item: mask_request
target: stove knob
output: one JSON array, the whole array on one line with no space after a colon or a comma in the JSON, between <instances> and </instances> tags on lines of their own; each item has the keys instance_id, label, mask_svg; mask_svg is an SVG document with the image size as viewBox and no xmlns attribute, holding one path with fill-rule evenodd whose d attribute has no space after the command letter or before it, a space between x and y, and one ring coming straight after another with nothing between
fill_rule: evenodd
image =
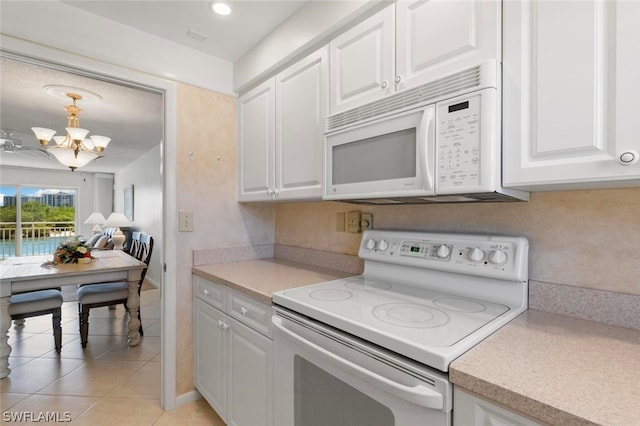
<instances>
[{"instance_id":1,"label":"stove knob","mask_svg":"<svg viewBox=\"0 0 640 426\"><path fill-rule=\"evenodd\" d=\"M438 258L443 259L447 258L448 257L450 253L450 249L445 245L441 245L437 250L436 254Z\"/></svg>"},{"instance_id":2,"label":"stove knob","mask_svg":"<svg viewBox=\"0 0 640 426\"><path fill-rule=\"evenodd\" d=\"M485 253L481 248L476 247L474 248L473 248L469 254L469 259L473 262L478 262L484 259Z\"/></svg>"},{"instance_id":3,"label":"stove knob","mask_svg":"<svg viewBox=\"0 0 640 426\"><path fill-rule=\"evenodd\" d=\"M387 249L389 245L387 241L385 240L380 240L378 244L378 249L381 251L383 251Z\"/></svg>"},{"instance_id":4,"label":"stove knob","mask_svg":"<svg viewBox=\"0 0 640 426\"><path fill-rule=\"evenodd\" d=\"M373 239L368 239L365 244L366 249L371 250L373 250L376 246L376 241Z\"/></svg>"},{"instance_id":5,"label":"stove knob","mask_svg":"<svg viewBox=\"0 0 640 426\"><path fill-rule=\"evenodd\" d=\"M507 255L503 250L497 249L496 248L489 256L489 262L496 265L503 265L507 260Z\"/></svg>"}]
</instances>

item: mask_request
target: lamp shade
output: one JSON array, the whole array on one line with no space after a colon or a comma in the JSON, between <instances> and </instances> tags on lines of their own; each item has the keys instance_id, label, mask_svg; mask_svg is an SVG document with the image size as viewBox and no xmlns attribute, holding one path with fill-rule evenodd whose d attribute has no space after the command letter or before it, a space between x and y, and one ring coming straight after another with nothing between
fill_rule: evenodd
<instances>
[{"instance_id":1,"label":"lamp shade","mask_svg":"<svg viewBox=\"0 0 640 426\"><path fill-rule=\"evenodd\" d=\"M77 168L82 167L98 157L98 153L83 151L79 151L76 156L73 150L65 147L57 146L47 148L47 151L52 154L59 162L73 170Z\"/></svg>"},{"instance_id":2,"label":"lamp shade","mask_svg":"<svg viewBox=\"0 0 640 426\"><path fill-rule=\"evenodd\" d=\"M53 136L56 132L55 130L47 129L48 128L33 127L32 130L36 136L37 139L42 141L46 141L48 142Z\"/></svg>"},{"instance_id":3,"label":"lamp shade","mask_svg":"<svg viewBox=\"0 0 640 426\"><path fill-rule=\"evenodd\" d=\"M117 212L112 212L106 220L103 225L105 227L130 227L132 224L124 214Z\"/></svg>"},{"instance_id":4,"label":"lamp shade","mask_svg":"<svg viewBox=\"0 0 640 426\"><path fill-rule=\"evenodd\" d=\"M102 213L98 212L94 212L85 220L84 224L103 224L106 220L102 214Z\"/></svg>"}]
</instances>

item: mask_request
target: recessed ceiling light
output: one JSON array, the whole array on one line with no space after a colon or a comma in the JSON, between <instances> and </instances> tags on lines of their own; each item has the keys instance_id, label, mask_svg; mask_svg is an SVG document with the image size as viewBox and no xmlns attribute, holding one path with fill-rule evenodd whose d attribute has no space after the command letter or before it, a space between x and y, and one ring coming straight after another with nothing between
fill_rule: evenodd
<instances>
[{"instance_id":1,"label":"recessed ceiling light","mask_svg":"<svg viewBox=\"0 0 640 426\"><path fill-rule=\"evenodd\" d=\"M229 15L231 12L231 8L227 3L218 1L213 1L210 6L212 11L217 14L220 15Z\"/></svg>"}]
</instances>

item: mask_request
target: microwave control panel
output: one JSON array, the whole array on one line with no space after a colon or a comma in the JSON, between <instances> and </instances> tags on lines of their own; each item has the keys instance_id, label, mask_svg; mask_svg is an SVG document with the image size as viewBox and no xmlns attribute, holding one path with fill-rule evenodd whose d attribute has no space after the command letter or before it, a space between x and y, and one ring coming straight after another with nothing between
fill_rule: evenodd
<instances>
[{"instance_id":1,"label":"microwave control panel","mask_svg":"<svg viewBox=\"0 0 640 426\"><path fill-rule=\"evenodd\" d=\"M437 112L437 165L436 169L438 188L474 187L480 185L481 161L481 95L478 93L462 99L459 98L451 102L438 103Z\"/></svg>"}]
</instances>

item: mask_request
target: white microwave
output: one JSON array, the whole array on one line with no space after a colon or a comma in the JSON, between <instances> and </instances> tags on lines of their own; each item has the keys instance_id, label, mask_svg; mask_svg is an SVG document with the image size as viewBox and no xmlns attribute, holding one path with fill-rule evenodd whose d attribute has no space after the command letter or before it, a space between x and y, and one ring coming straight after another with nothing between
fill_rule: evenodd
<instances>
[{"instance_id":1,"label":"white microwave","mask_svg":"<svg viewBox=\"0 0 640 426\"><path fill-rule=\"evenodd\" d=\"M497 69L494 61L463 71L440 80L392 96L365 106L328 117L325 144L325 172L324 199L369 204L430 203L480 201L511 201L528 200L528 192L506 189L501 186L501 145L500 102L497 84Z\"/></svg>"}]
</instances>

